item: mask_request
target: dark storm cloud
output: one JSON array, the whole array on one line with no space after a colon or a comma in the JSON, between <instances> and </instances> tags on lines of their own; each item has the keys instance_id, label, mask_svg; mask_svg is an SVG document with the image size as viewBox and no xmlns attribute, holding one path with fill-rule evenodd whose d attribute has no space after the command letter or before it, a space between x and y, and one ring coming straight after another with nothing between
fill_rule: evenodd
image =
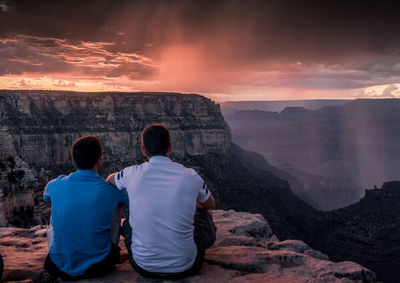
<instances>
[{"instance_id":1,"label":"dark storm cloud","mask_svg":"<svg viewBox=\"0 0 400 283\"><path fill-rule=\"evenodd\" d=\"M159 66L165 59L165 51L171 46L183 46L190 56L187 46L197 49L193 56L204 58L203 73L197 69L198 62L192 58L193 64L179 74L199 71L199 76L193 74L193 81L199 77L205 78L202 84L219 79L221 83L250 84L254 86L267 86L336 89L349 89L375 85L396 83L400 81L400 18L398 14L400 6L397 1L367 0L332 1L310 0L301 1L289 0L141 0L88 0L84 1L68 0L49 1L43 0L0 0L0 59L0 74L18 74L24 72L77 72L81 74L114 77L125 76L133 80L153 79L160 73ZM264 79L258 75L256 79L244 78L250 72L260 72L275 71L281 74L275 78L268 73ZM230 81L232 70L237 70L235 75L243 80ZM302 68L292 68L296 63L301 64ZM173 63L168 70L173 70Z\"/></svg>"},{"instance_id":2,"label":"dark storm cloud","mask_svg":"<svg viewBox=\"0 0 400 283\"><path fill-rule=\"evenodd\" d=\"M0 20L0 35L4 37L11 33L18 33L39 36L88 41L112 41L117 43L114 48L122 50L126 49L136 52L155 49L176 42L207 42L211 51L218 52L219 48L226 49L229 45L230 51L226 55L245 60L264 58L275 58L319 61L323 61L364 51L382 54L395 50L399 56L400 38L397 33L400 27L399 6L396 1L374 1L370 0L344 1L273 1L239 0L151 1L109 1L105 0L89 1L5 1L4 5L11 8Z\"/></svg>"}]
</instances>

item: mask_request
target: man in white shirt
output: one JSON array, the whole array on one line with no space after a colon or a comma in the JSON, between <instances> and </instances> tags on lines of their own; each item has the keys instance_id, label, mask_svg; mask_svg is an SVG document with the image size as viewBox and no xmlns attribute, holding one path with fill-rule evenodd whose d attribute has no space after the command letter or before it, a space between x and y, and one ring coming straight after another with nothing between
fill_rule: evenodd
<instances>
[{"instance_id":1,"label":"man in white shirt","mask_svg":"<svg viewBox=\"0 0 400 283\"><path fill-rule=\"evenodd\" d=\"M205 250L215 242L216 227L208 210L215 208L215 201L202 178L193 170L172 161L168 157L173 149L168 128L157 124L146 127L142 133L142 153L149 158L149 162L138 165L133 165L109 176L106 180L120 189L127 189L129 200L129 221L125 221L122 231L133 268L143 276L154 278L180 278L198 273L203 263Z\"/></svg>"}]
</instances>

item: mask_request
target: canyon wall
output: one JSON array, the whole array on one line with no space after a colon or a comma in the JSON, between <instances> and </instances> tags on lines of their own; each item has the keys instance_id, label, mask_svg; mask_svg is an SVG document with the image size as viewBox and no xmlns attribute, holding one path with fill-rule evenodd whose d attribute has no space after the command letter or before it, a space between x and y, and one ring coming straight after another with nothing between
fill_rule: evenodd
<instances>
[{"instance_id":1,"label":"canyon wall","mask_svg":"<svg viewBox=\"0 0 400 283\"><path fill-rule=\"evenodd\" d=\"M155 93L87 93L40 91L1 91L0 98L0 160L12 156L20 156L35 169L43 168L53 170L55 166L69 166L71 162L70 158L69 149L73 141L78 137L91 134L99 137L103 143L106 154L106 161L124 163L142 159L140 151L140 134L146 125L154 123L162 123L170 129L174 148L173 152L177 158L182 158L185 154L194 155L203 155L213 151L226 152L230 145L230 131L221 114L218 105L206 98L195 94L183 95L168 93L159 94Z\"/></svg>"}]
</instances>

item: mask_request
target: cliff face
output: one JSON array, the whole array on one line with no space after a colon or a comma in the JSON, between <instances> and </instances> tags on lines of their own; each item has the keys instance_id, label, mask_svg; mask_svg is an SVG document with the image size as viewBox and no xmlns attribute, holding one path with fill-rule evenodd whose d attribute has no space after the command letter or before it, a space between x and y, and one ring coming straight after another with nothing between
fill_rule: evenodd
<instances>
[{"instance_id":1,"label":"cliff face","mask_svg":"<svg viewBox=\"0 0 400 283\"><path fill-rule=\"evenodd\" d=\"M328 257L320 252L312 249L303 242L295 240L280 241L274 236L268 223L261 215L240 212L215 210L213 214L214 220L217 227L217 236L215 244L207 250L204 264L199 275L189 277L182 281L189 283L202 282L300 282L376 282L375 273L353 262L340 262L336 263L329 261ZM0 240L5 264L4 281L19 281L50 282L49 276L43 269L43 263L48 251L46 237L46 226L38 226L30 229L8 228L0 228ZM135 272L129 263L127 252L121 237L120 245L121 249L121 258L120 263L116 265L116 270L105 277L79 281L80 282L156 282L142 278Z\"/></svg>"},{"instance_id":2,"label":"cliff face","mask_svg":"<svg viewBox=\"0 0 400 283\"><path fill-rule=\"evenodd\" d=\"M140 133L146 125L153 123L161 123L167 126L171 131L174 148L174 154L181 159L185 154L194 155L201 155L215 151L226 152L230 145L230 132L220 113L219 106L207 98L196 95L192 95L140 93L129 94L123 93L86 93L39 91L1 91L0 100L0 111L1 115L0 126L0 159L18 155L35 168L45 168L53 171L55 166L70 166L69 148L74 140L81 136L91 134L98 136L103 142L106 153L106 161L110 162L127 163L142 159L140 151Z\"/></svg>"}]
</instances>

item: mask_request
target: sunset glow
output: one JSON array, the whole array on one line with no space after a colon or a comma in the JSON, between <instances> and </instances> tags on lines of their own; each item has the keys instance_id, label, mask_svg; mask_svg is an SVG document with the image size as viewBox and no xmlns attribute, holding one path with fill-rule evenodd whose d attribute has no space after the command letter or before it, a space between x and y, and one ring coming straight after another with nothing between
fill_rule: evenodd
<instances>
[{"instance_id":1,"label":"sunset glow","mask_svg":"<svg viewBox=\"0 0 400 283\"><path fill-rule=\"evenodd\" d=\"M373 7L364 7L366 14L357 19L361 23L347 30L338 21L343 17L352 22L352 10L357 11L358 7L349 7L344 11L334 5L339 14L331 16L333 22L324 22L320 15L327 12L317 5L310 10L302 11L310 15L306 19L300 14L295 13L282 1L281 7L272 4L249 1L239 4L232 1L221 1L218 5L211 2L172 1L170 5L157 0L152 5L139 2L111 4L107 2L96 10L89 3L76 11L65 2L61 2L57 7L49 5L43 10L46 3L37 6L18 1L2 1L0 8L0 89L41 89L87 91L171 91L203 94L218 101L233 100L267 100L329 98L386 97L400 97L400 43L390 35L397 25L388 26L385 21L378 23L372 31L367 15ZM53 9L62 11L56 22L51 13ZM76 13L74 21L70 21L69 13ZM292 24L301 21L302 25ZM380 33L385 30L385 37ZM351 29L357 29L354 34Z\"/></svg>"}]
</instances>

